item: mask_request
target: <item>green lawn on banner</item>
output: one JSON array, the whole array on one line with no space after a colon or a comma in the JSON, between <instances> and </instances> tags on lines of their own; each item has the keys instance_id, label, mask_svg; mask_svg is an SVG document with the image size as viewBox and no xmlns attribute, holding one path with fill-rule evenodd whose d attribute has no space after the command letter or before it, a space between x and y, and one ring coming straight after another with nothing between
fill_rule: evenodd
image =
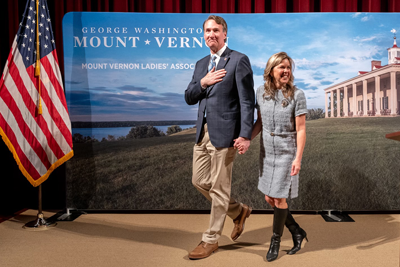
<instances>
[{"instance_id":1,"label":"green lawn on banner","mask_svg":"<svg viewBox=\"0 0 400 267\"><path fill-rule=\"evenodd\" d=\"M385 138L385 134L400 131L400 116L386 118L367 118L321 119L307 122L307 141L300 174L299 197L290 201L290 209L309 210L335 209L340 210L381 210L400 209L400 143ZM195 137L192 129L186 134L182 133L173 136L110 142L74 144L75 155L67 164L67 207L85 209L209 209L210 205L200 193L191 185L192 153ZM237 199L258 209L270 208L265 202L262 193L257 189L258 175L259 136L252 143L248 152L244 155L238 155L234 163L232 193Z\"/></svg>"}]
</instances>

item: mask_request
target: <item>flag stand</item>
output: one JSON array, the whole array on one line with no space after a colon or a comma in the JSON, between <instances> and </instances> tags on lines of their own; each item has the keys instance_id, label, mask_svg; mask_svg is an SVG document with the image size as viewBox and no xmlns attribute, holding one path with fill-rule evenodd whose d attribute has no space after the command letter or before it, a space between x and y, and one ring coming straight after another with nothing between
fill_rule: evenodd
<instances>
[{"instance_id":1,"label":"flag stand","mask_svg":"<svg viewBox=\"0 0 400 267\"><path fill-rule=\"evenodd\" d=\"M37 230L44 230L48 229L57 225L58 224L54 221L46 221L42 212L42 185L39 185L38 190L39 193L38 194L39 201L38 202L38 212L36 220L28 222L22 227L26 229Z\"/></svg>"},{"instance_id":2,"label":"flag stand","mask_svg":"<svg viewBox=\"0 0 400 267\"><path fill-rule=\"evenodd\" d=\"M42 210L42 188L41 183L38 188L38 212L36 220L27 223L22 227L26 229L40 230L44 230L57 225L57 223L53 221L46 221L43 215ZM37 52L35 70L35 77L38 77L38 115L42 115L41 94L41 79L40 74L41 76L40 67L40 50L39 43L40 45L39 36L39 0L36 0L36 38L36 50Z\"/></svg>"}]
</instances>

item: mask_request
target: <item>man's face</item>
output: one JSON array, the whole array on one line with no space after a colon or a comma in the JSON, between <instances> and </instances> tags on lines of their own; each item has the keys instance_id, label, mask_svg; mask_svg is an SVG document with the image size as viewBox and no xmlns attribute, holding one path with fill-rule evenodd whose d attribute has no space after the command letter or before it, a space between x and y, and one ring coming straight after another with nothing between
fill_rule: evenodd
<instances>
[{"instance_id":1,"label":"man's face","mask_svg":"<svg viewBox=\"0 0 400 267\"><path fill-rule=\"evenodd\" d=\"M207 45L213 53L215 53L221 49L224 45L225 44L224 40L226 39L226 32L223 32L223 26L218 24L213 20L209 20L205 23L204 28L204 38Z\"/></svg>"}]
</instances>

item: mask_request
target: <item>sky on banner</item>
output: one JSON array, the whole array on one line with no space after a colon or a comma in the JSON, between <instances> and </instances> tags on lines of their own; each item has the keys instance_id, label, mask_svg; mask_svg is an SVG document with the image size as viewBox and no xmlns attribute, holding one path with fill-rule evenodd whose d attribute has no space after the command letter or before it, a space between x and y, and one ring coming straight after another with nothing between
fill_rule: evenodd
<instances>
[{"instance_id":1,"label":"sky on banner","mask_svg":"<svg viewBox=\"0 0 400 267\"><path fill-rule=\"evenodd\" d=\"M202 26L207 14L177 14L73 12L65 15L63 23L66 91L72 121L115 121L138 120L196 120L197 106L187 106L184 100L184 91L191 79L195 62L210 53L204 42ZM294 59L296 67L294 73L296 86L305 91L309 108L324 108L325 101L324 89L334 84L356 76L359 71L368 71L371 67L371 60L381 60L383 65L387 65L387 49L393 45L393 36L392 29L400 30L400 16L395 13L300 13L298 14L221 14L228 23L228 46L249 56L254 74L255 89L263 83L263 72L268 58L276 52L285 51Z\"/></svg>"},{"instance_id":2,"label":"sky on banner","mask_svg":"<svg viewBox=\"0 0 400 267\"><path fill-rule=\"evenodd\" d=\"M61 74L59 68L53 34L46 0L39 0L38 20L36 14L36 0L28 0L18 31L13 43L0 83L0 132L3 139L14 156L21 171L33 186L39 185L46 180L54 169L73 156L71 132L71 126L65 98ZM39 79L35 75L35 68L38 51L36 45L36 28L39 25L40 78L42 114L38 114L37 106L39 101Z\"/></svg>"}]
</instances>

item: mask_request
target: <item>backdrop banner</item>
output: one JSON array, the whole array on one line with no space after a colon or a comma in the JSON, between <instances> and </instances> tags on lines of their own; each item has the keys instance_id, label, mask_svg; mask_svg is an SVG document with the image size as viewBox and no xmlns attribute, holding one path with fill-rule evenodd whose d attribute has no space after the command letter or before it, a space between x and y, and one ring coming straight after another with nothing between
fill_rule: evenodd
<instances>
[{"instance_id":1,"label":"backdrop banner","mask_svg":"<svg viewBox=\"0 0 400 267\"><path fill-rule=\"evenodd\" d=\"M210 209L209 202L191 185L192 157L198 106L188 106L184 99L184 91L191 80L196 62L210 53L205 44L202 25L208 15L202 14L107 13L74 12L66 14L63 20L63 29L66 97L71 118L75 156L67 163L67 207L81 209L173 210L178 209ZM275 52L286 51L295 61L294 73L296 86L305 92L309 112L307 116L307 141L300 174L299 197L289 201L291 209L304 210L400 210L400 163L400 143L385 138L385 134L398 131L400 127L399 109L400 105L400 50L396 43L396 33L400 28L400 17L398 13L300 13L296 14L220 14L228 23L228 47L248 55L252 65L255 89L263 84L263 75L267 60ZM232 195L240 201L259 209L269 209L262 193L257 190L260 140L257 136L246 155L237 155L233 169Z\"/></svg>"}]
</instances>

